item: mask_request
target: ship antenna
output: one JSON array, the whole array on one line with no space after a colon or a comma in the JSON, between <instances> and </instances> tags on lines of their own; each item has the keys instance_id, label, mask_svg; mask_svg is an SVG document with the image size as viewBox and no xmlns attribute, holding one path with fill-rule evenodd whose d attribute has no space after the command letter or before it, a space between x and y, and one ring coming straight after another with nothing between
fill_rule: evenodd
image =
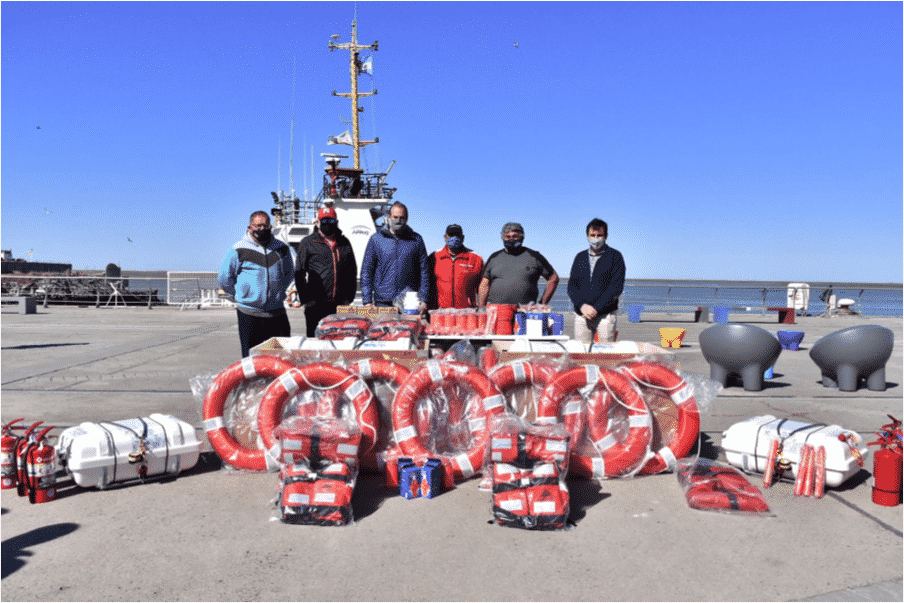
<instances>
[{"instance_id":1,"label":"ship antenna","mask_svg":"<svg viewBox=\"0 0 904 603\"><path fill-rule=\"evenodd\" d=\"M296 195L295 194L293 172L294 148L294 131L295 109L296 77L296 59L293 55L293 67L292 90L291 115L290 126L290 166L289 170L290 184L290 190L291 198L294 199Z\"/></svg>"},{"instance_id":2,"label":"ship antenna","mask_svg":"<svg viewBox=\"0 0 904 603\"><path fill-rule=\"evenodd\" d=\"M282 192L281 185L281 135L278 140L278 154L277 177L277 190Z\"/></svg>"}]
</instances>

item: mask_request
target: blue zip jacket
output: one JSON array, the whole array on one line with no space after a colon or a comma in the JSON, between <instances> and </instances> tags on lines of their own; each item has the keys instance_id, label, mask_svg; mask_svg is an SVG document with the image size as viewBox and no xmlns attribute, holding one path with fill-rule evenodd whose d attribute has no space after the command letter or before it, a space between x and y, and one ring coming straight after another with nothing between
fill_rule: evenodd
<instances>
[{"instance_id":1,"label":"blue zip jacket","mask_svg":"<svg viewBox=\"0 0 904 603\"><path fill-rule=\"evenodd\" d=\"M585 302L595 308L599 314L605 316L617 310L620 296L623 290L626 270L622 253L606 245L594 267L593 274L590 273L589 258L589 251L585 250L577 254L572 266L568 284L568 293L576 312L580 315L580 308Z\"/></svg>"},{"instance_id":2,"label":"blue zip jacket","mask_svg":"<svg viewBox=\"0 0 904 603\"><path fill-rule=\"evenodd\" d=\"M218 276L218 283L225 292L234 298L240 310L250 314L270 313L275 310L284 308L287 288L294 278L294 263L291 252L288 246L273 236L265 248L246 233L224 256Z\"/></svg>"},{"instance_id":3,"label":"blue zip jacket","mask_svg":"<svg viewBox=\"0 0 904 603\"><path fill-rule=\"evenodd\" d=\"M422 237L405 225L397 238L385 227L378 230L369 240L363 258L361 272L362 303L375 303L379 305L391 305L399 294L406 290L417 291L421 300L427 302L429 294L428 256Z\"/></svg>"}]
</instances>

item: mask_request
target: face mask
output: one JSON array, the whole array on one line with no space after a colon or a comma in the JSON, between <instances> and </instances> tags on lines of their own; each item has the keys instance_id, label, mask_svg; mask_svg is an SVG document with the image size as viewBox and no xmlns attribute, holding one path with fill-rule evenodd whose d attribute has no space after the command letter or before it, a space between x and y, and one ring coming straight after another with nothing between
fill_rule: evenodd
<instances>
[{"instance_id":1,"label":"face mask","mask_svg":"<svg viewBox=\"0 0 904 603\"><path fill-rule=\"evenodd\" d=\"M403 228L407 222L407 218L394 218L390 217L387 221L388 221L389 228L393 233L397 232Z\"/></svg>"},{"instance_id":2,"label":"face mask","mask_svg":"<svg viewBox=\"0 0 904 603\"><path fill-rule=\"evenodd\" d=\"M335 221L331 220L323 219L320 223L319 229L321 233L327 236L331 236L336 233L338 229L338 225Z\"/></svg>"},{"instance_id":3,"label":"face mask","mask_svg":"<svg viewBox=\"0 0 904 603\"><path fill-rule=\"evenodd\" d=\"M255 240L261 244L265 244L269 242L271 238L271 229L252 230L252 235Z\"/></svg>"},{"instance_id":4,"label":"face mask","mask_svg":"<svg viewBox=\"0 0 904 603\"><path fill-rule=\"evenodd\" d=\"M447 245L450 249L457 250L463 247L463 241L461 237L454 236L449 238L447 242Z\"/></svg>"},{"instance_id":5,"label":"face mask","mask_svg":"<svg viewBox=\"0 0 904 603\"><path fill-rule=\"evenodd\" d=\"M598 238L596 237L588 237L588 241L591 249L595 251L598 251L604 246L606 239L605 237Z\"/></svg>"},{"instance_id":6,"label":"face mask","mask_svg":"<svg viewBox=\"0 0 904 603\"><path fill-rule=\"evenodd\" d=\"M515 250L520 248L523 242L519 240L504 240L503 243L505 249L510 251Z\"/></svg>"}]
</instances>

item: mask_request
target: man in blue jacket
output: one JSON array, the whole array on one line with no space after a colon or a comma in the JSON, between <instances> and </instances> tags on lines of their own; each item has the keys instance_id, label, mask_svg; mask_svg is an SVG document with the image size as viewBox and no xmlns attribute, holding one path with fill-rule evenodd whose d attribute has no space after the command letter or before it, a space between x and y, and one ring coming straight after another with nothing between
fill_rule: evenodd
<instances>
[{"instance_id":1,"label":"man in blue jacket","mask_svg":"<svg viewBox=\"0 0 904 603\"><path fill-rule=\"evenodd\" d=\"M242 356L247 358L250 349L272 337L290 337L290 326L284 304L287 289L294 277L294 262L288 246L272 236L269 215L263 211L256 211L250 217L250 224L244 237L233 245L225 255L218 276L219 285L237 304L238 326Z\"/></svg>"},{"instance_id":2,"label":"man in blue jacket","mask_svg":"<svg viewBox=\"0 0 904 603\"><path fill-rule=\"evenodd\" d=\"M417 291L421 302L420 307L421 312L425 311L429 292L428 256L422 237L407 226L408 216L407 206L396 201L391 207L384 225L369 239L363 258L361 272L361 282L362 300L365 305L390 306L403 291Z\"/></svg>"},{"instance_id":3,"label":"man in blue jacket","mask_svg":"<svg viewBox=\"0 0 904 603\"><path fill-rule=\"evenodd\" d=\"M608 226L602 219L594 218L586 227L589 249L578 253L573 262L568 284L568 293L577 314L575 321L575 338L589 345L593 340L594 334L598 334L599 342L614 342L619 299L624 287L625 265L622 253L606 245Z\"/></svg>"}]
</instances>

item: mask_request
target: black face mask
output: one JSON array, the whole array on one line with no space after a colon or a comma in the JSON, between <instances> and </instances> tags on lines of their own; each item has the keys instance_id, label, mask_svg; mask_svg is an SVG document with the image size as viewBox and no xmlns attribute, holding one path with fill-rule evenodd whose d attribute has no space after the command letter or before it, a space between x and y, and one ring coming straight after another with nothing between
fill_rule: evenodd
<instances>
[{"instance_id":1,"label":"black face mask","mask_svg":"<svg viewBox=\"0 0 904 603\"><path fill-rule=\"evenodd\" d=\"M322 234L326 236L331 236L335 234L338 229L338 225L334 222L329 222L325 220L322 220L319 226L319 229Z\"/></svg>"},{"instance_id":2,"label":"black face mask","mask_svg":"<svg viewBox=\"0 0 904 603\"><path fill-rule=\"evenodd\" d=\"M522 241L518 240L504 240L503 245L505 249L511 252L514 252L520 249L522 245Z\"/></svg>"},{"instance_id":3,"label":"black face mask","mask_svg":"<svg viewBox=\"0 0 904 603\"><path fill-rule=\"evenodd\" d=\"M271 238L271 229L264 229L260 230L256 230L252 231L252 235L255 240L260 243L264 245L270 242Z\"/></svg>"}]
</instances>

